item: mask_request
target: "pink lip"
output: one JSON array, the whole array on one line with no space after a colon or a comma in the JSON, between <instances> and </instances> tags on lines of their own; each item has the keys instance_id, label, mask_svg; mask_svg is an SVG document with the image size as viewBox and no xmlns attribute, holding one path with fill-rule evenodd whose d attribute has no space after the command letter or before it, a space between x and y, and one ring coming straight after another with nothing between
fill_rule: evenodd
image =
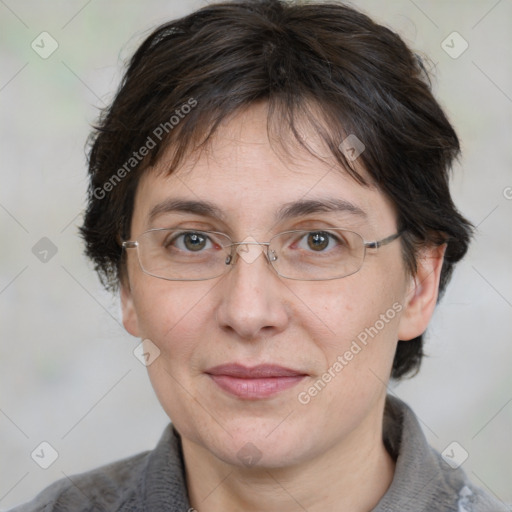
<instances>
[{"instance_id":1,"label":"pink lip","mask_svg":"<svg viewBox=\"0 0 512 512\"><path fill-rule=\"evenodd\" d=\"M253 367L248 367L238 364L224 364L209 369L205 371L220 388L229 393L243 399L258 399L265 398L292 387L302 380L307 374L296 370L275 365L264 364Z\"/></svg>"}]
</instances>

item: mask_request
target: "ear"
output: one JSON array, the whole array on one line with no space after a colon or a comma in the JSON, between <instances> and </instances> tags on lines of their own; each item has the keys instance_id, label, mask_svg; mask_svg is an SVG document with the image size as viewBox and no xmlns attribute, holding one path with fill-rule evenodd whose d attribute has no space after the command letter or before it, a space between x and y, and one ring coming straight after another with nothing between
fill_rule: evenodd
<instances>
[{"instance_id":1,"label":"ear","mask_svg":"<svg viewBox=\"0 0 512 512\"><path fill-rule=\"evenodd\" d=\"M417 265L417 272L411 279L411 284L405 299L405 305L400 320L398 334L399 340L410 340L419 336L424 333L433 314L437 302L439 287L439 283L446 245L436 246L424 248L418 258Z\"/></svg>"},{"instance_id":2,"label":"ear","mask_svg":"<svg viewBox=\"0 0 512 512\"><path fill-rule=\"evenodd\" d=\"M136 337L140 337L139 332L138 319L130 286L127 277L122 280L120 287L120 293L123 325L129 333Z\"/></svg>"}]
</instances>

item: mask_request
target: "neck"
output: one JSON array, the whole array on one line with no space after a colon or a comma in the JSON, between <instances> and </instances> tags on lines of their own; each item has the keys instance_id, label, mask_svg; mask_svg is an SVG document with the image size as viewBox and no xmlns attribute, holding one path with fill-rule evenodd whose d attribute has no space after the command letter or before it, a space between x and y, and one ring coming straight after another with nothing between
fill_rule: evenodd
<instances>
[{"instance_id":1,"label":"neck","mask_svg":"<svg viewBox=\"0 0 512 512\"><path fill-rule=\"evenodd\" d=\"M350 436L317 457L296 465L276 468L234 466L221 461L205 448L182 437L182 442L186 468L188 492L191 506L199 512L233 512L241 510L249 512L278 510L282 512L304 510L311 512L326 512L343 510L349 512L368 512L374 508L390 486L394 472L394 462L384 447L382 440L382 419L377 429L361 428L354 432Z\"/></svg>"}]
</instances>

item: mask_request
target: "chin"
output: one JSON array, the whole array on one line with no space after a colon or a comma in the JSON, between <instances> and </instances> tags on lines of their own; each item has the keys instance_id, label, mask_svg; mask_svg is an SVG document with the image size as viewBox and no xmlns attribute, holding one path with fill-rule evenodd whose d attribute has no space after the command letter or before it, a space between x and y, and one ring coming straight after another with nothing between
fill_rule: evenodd
<instances>
[{"instance_id":1,"label":"chin","mask_svg":"<svg viewBox=\"0 0 512 512\"><path fill-rule=\"evenodd\" d=\"M203 438L201 443L205 448L227 464L250 468L278 468L292 465L304 458L311 447L306 446L304 439L311 440L310 429L300 432L290 424L286 425L282 418L263 419L259 418L245 418L239 421L231 422L225 426L226 431L220 428L216 429L217 435L212 436L212 430L208 434L208 438Z\"/></svg>"}]
</instances>

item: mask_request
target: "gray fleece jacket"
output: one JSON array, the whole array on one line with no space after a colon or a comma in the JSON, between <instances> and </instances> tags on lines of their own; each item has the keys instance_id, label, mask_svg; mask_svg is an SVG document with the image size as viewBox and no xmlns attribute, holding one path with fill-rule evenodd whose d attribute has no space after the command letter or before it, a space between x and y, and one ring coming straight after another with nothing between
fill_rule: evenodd
<instances>
[{"instance_id":1,"label":"gray fleece jacket","mask_svg":"<svg viewBox=\"0 0 512 512\"><path fill-rule=\"evenodd\" d=\"M147 512L188 512L190 508L185 481L184 465L180 437L173 427L169 425L155 449L89 472L58 481L43 491L31 502L16 508L12 512L94 512L98 511ZM509 508L470 483L462 468L452 469L437 452L430 448L414 414L408 406L395 398L388 396L384 421L384 439L386 447L396 461L396 470L391 486L372 512L508 512Z\"/></svg>"}]
</instances>

